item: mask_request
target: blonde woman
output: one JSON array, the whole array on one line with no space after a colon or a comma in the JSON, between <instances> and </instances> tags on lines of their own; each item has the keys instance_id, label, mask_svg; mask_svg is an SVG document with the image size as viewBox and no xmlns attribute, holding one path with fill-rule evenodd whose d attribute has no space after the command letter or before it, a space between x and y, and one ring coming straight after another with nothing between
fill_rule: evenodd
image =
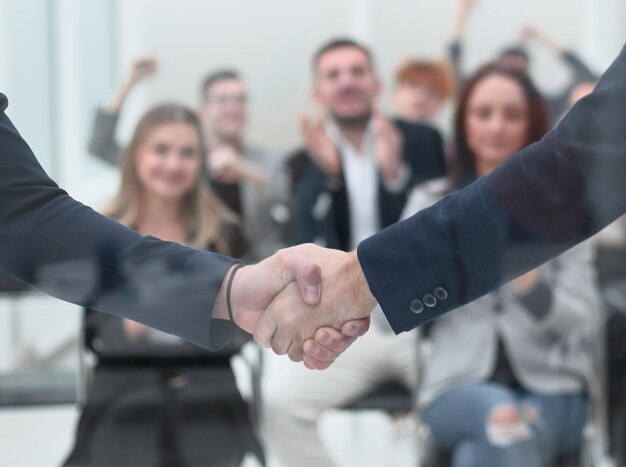
<instances>
[{"instance_id":1,"label":"blonde woman","mask_svg":"<svg viewBox=\"0 0 626 467\"><path fill-rule=\"evenodd\" d=\"M238 465L247 449L259 450L246 417L245 405L237 390L228 360L238 343L219 354L210 353L171 335L160 332L132 321L89 311L86 316L86 344L91 347L98 359L93 382L89 387L87 402L77 430L76 447L66 465L157 465L197 466L216 465ZM155 107L144 115L122 157L120 189L104 213L142 234L234 256L239 255L237 219L221 205L203 180L205 158L201 130L196 115L187 108L172 103ZM225 437L244 440L231 450L223 444L218 448L210 442L196 443L198 437L221 440ZM230 423L225 423L216 408L228 411ZM161 258L154 258L154 268L162 267ZM141 414L142 405L149 409ZM215 396L216 391L220 394L218 403ZM206 459L209 454L215 463Z\"/></svg>"},{"instance_id":2,"label":"blonde woman","mask_svg":"<svg viewBox=\"0 0 626 467\"><path fill-rule=\"evenodd\" d=\"M164 104L149 110L139 122L130 143L122 154L121 167L121 183L117 194L104 213L144 235L184 244L200 249L208 249L230 256L238 257L243 247L242 238L234 214L227 211L203 181L204 173L205 150L200 123L194 112L182 106L174 104ZM134 339L147 332L149 328L124 319L124 329L129 338Z\"/></svg>"}]
</instances>

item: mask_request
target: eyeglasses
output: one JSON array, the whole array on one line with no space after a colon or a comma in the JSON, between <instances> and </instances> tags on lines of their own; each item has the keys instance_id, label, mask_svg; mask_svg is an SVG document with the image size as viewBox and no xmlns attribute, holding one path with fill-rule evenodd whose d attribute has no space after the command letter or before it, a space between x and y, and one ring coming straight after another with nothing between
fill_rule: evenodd
<instances>
[{"instance_id":1,"label":"eyeglasses","mask_svg":"<svg viewBox=\"0 0 626 467\"><path fill-rule=\"evenodd\" d=\"M228 103L231 103L243 105L247 103L247 95L243 94L224 94L220 95L216 95L210 96L207 99L208 102L213 103L220 105L224 105Z\"/></svg>"}]
</instances>

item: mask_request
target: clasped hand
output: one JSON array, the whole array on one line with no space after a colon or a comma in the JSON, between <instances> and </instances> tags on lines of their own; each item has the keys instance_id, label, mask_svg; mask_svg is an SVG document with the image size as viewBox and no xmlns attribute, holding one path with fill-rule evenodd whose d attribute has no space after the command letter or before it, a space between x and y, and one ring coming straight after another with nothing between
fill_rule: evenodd
<instances>
[{"instance_id":1,"label":"clasped hand","mask_svg":"<svg viewBox=\"0 0 626 467\"><path fill-rule=\"evenodd\" d=\"M369 329L369 315L377 303L370 292L355 252L347 253L342 251L327 249L311 244L305 244L279 251L273 256L255 265L242 267L236 274L231 291L231 301L234 323L251 334L258 343L280 355L287 355L294 362L303 361L305 366L312 369L325 369L359 337ZM225 305L225 290L221 290L215 305L222 315Z\"/></svg>"}]
</instances>

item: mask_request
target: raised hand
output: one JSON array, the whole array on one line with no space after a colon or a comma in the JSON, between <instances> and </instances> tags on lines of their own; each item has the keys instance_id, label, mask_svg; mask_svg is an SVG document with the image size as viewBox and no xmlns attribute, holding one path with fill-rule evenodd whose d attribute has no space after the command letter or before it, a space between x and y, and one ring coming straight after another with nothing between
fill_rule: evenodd
<instances>
[{"instance_id":1,"label":"raised hand","mask_svg":"<svg viewBox=\"0 0 626 467\"><path fill-rule=\"evenodd\" d=\"M460 41L465 31L468 18L470 11L475 7L478 2L477 0L458 0L451 38L454 43Z\"/></svg>"},{"instance_id":2,"label":"raised hand","mask_svg":"<svg viewBox=\"0 0 626 467\"><path fill-rule=\"evenodd\" d=\"M402 159L403 139L401 134L392 122L384 115L380 109L376 108L373 115L376 138L376 156L378 165L384 180L391 182L396 181L401 171L402 163Z\"/></svg>"},{"instance_id":3,"label":"raised hand","mask_svg":"<svg viewBox=\"0 0 626 467\"><path fill-rule=\"evenodd\" d=\"M339 155L334 144L328 136L326 132L325 124L322 115L313 118L305 114L301 116L300 125L301 132L308 154L316 165L327 175L332 177L340 175L341 167Z\"/></svg>"},{"instance_id":4,"label":"raised hand","mask_svg":"<svg viewBox=\"0 0 626 467\"><path fill-rule=\"evenodd\" d=\"M227 145L223 145L211 151L208 155L208 166L212 178L222 183L235 183L240 180L242 172L242 167L241 158L237 151L231 146Z\"/></svg>"},{"instance_id":5,"label":"raised hand","mask_svg":"<svg viewBox=\"0 0 626 467\"><path fill-rule=\"evenodd\" d=\"M265 185L267 182L265 175L258 169L245 162L237 150L233 147L229 145L223 145L216 148L209 153L207 157L208 165L211 177L220 182L225 184L236 183L245 179L250 182L259 187Z\"/></svg>"},{"instance_id":6,"label":"raised hand","mask_svg":"<svg viewBox=\"0 0 626 467\"><path fill-rule=\"evenodd\" d=\"M156 58L149 56L141 56L134 59L129 75L120 84L113 98L103 106L104 109L112 113L116 113L120 112L131 89L139 82L143 80L157 71L158 65Z\"/></svg>"},{"instance_id":7,"label":"raised hand","mask_svg":"<svg viewBox=\"0 0 626 467\"><path fill-rule=\"evenodd\" d=\"M133 62L132 68L128 78L129 83L132 85L150 76L156 72L158 67L158 62L156 58L152 56L147 55L137 57Z\"/></svg>"},{"instance_id":8,"label":"raised hand","mask_svg":"<svg viewBox=\"0 0 626 467\"><path fill-rule=\"evenodd\" d=\"M547 34L544 30L535 25L531 24L527 24L522 27L520 31L520 35L523 40L535 40L545 44L556 52L562 52L563 48L562 44L561 44L551 36Z\"/></svg>"}]
</instances>

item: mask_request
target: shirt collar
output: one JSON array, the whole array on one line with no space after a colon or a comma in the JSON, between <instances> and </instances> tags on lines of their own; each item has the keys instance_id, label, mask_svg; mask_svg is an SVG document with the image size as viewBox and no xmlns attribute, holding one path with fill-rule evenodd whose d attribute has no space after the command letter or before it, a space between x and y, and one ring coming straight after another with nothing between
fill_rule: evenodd
<instances>
[{"instance_id":1,"label":"shirt collar","mask_svg":"<svg viewBox=\"0 0 626 467\"><path fill-rule=\"evenodd\" d=\"M326 123L326 133L333 143L341 150L345 150L346 147L351 148L354 152L354 149L349 141L344 137L336 123L333 120ZM373 145L373 141L375 141L375 135L374 121L371 117L368 123L364 137L365 139L363 147L363 152L367 152Z\"/></svg>"}]
</instances>

